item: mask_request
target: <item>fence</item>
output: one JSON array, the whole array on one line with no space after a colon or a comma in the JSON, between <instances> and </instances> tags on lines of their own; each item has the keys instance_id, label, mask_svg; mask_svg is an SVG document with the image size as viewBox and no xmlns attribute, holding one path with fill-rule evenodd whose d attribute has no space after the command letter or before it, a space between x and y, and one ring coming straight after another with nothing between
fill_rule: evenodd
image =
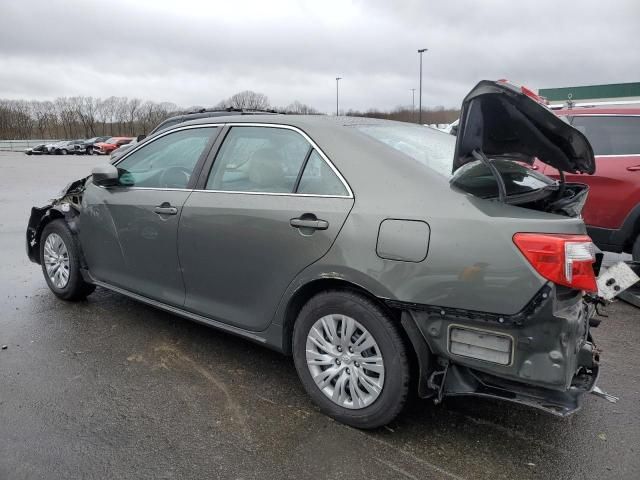
<instances>
[{"instance_id":1,"label":"fence","mask_svg":"<svg viewBox=\"0 0 640 480\"><path fill-rule=\"evenodd\" d=\"M28 148L45 143L54 143L60 140L44 139L31 139L29 140L0 140L0 151L22 151Z\"/></svg>"}]
</instances>

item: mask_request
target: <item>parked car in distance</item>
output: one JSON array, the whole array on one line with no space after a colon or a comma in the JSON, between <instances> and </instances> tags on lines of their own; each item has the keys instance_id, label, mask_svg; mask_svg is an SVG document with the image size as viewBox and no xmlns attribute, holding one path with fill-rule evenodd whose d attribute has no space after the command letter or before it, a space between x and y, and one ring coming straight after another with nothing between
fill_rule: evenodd
<instances>
[{"instance_id":1,"label":"parked car in distance","mask_svg":"<svg viewBox=\"0 0 640 480\"><path fill-rule=\"evenodd\" d=\"M99 143L104 142L110 138L112 137L110 136L100 136L98 137L94 137L84 140L82 147L84 149L84 153L89 155L93 155L95 153L94 152L93 148L96 143Z\"/></svg>"},{"instance_id":2,"label":"parked car in distance","mask_svg":"<svg viewBox=\"0 0 640 480\"><path fill-rule=\"evenodd\" d=\"M103 142L98 142L94 144L93 149L94 154L100 154L104 155L109 154L116 149L121 146L129 143L135 139L132 137L111 137Z\"/></svg>"},{"instance_id":3,"label":"parked car in distance","mask_svg":"<svg viewBox=\"0 0 640 480\"><path fill-rule=\"evenodd\" d=\"M67 141L60 142L54 146L52 153L58 155L77 154L84 153L83 144L85 140L79 139L75 140Z\"/></svg>"},{"instance_id":4,"label":"parked car in distance","mask_svg":"<svg viewBox=\"0 0 640 480\"><path fill-rule=\"evenodd\" d=\"M595 153L596 170L594 175L566 172L565 177L568 182L580 182L589 185L589 193L582 213L589 234L599 248L605 251L631 253L635 261L640 261L640 108L575 107L571 109L563 109L555 112L587 137ZM532 167L551 178L559 178L559 172L551 166L537 160Z\"/></svg>"},{"instance_id":5,"label":"parked car in distance","mask_svg":"<svg viewBox=\"0 0 640 480\"><path fill-rule=\"evenodd\" d=\"M147 136L145 135L139 135L130 142L130 143L122 145L117 148L111 152L111 160L113 161L123 155L132 148L133 148Z\"/></svg>"},{"instance_id":6,"label":"parked car in distance","mask_svg":"<svg viewBox=\"0 0 640 480\"><path fill-rule=\"evenodd\" d=\"M54 154L57 146L60 145L66 144L67 141L55 141L45 145L44 149L46 154Z\"/></svg>"},{"instance_id":7,"label":"parked car in distance","mask_svg":"<svg viewBox=\"0 0 640 480\"><path fill-rule=\"evenodd\" d=\"M85 298L98 285L181 316L239 335L292 356L302 385L321 410L340 421L359 428L374 428L390 422L404 407L413 371L418 396L439 401L445 396L474 395L525 404L562 417L579 410L583 393L593 390L598 372L598 352L590 332L597 291L593 246L579 212L589 187L553 180L517 162L538 157L565 171L594 172L594 155L585 136L511 84L483 80L464 99L457 137L415 124L365 118L317 116L234 116L205 118L175 125L155 135L111 164L94 167L91 176L72 183L51 204L32 208L26 234L28 257L40 265L49 289L64 301Z\"/></svg>"},{"instance_id":8,"label":"parked car in distance","mask_svg":"<svg viewBox=\"0 0 640 480\"><path fill-rule=\"evenodd\" d=\"M40 144L33 147L29 148L26 149L24 153L28 155L40 155L48 153L47 149L46 148L46 144Z\"/></svg>"}]
</instances>

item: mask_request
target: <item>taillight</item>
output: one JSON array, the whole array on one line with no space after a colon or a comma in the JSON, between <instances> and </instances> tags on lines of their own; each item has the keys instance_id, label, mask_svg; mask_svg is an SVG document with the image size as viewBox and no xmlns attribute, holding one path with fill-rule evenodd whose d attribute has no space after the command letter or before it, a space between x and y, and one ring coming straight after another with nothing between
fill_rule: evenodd
<instances>
[{"instance_id":1,"label":"taillight","mask_svg":"<svg viewBox=\"0 0 640 480\"><path fill-rule=\"evenodd\" d=\"M545 278L555 283L577 289L593 292L597 291L596 280L592 265L595 260L595 248L590 237L585 235L526 233L516 233L513 238L515 244L539 274Z\"/></svg>"}]
</instances>

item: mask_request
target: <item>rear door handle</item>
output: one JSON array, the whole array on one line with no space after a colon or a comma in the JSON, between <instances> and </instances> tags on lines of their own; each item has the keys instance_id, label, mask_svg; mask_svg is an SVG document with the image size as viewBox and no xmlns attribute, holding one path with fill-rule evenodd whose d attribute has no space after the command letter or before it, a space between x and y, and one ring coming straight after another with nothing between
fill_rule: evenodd
<instances>
[{"instance_id":1,"label":"rear door handle","mask_svg":"<svg viewBox=\"0 0 640 480\"><path fill-rule=\"evenodd\" d=\"M290 220L290 225L295 228L305 228L317 230L324 230L328 229L329 225L327 221L321 219L313 218L294 218Z\"/></svg>"},{"instance_id":2,"label":"rear door handle","mask_svg":"<svg viewBox=\"0 0 640 480\"><path fill-rule=\"evenodd\" d=\"M629 171L640 171L640 165L633 165L635 166L630 166L626 168Z\"/></svg>"},{"instance_id":3,"label":"rear door handle","mask_svg":"<svg viewBox=\"0 0 640 480\"><path fill-rule=\"evenodd\" d=\"M154 208L154 212L160 215L175 215L178 213L178 209L176 207L172 207L169 202L164 202L160 205Z\"/></svg>"}]
</instances>

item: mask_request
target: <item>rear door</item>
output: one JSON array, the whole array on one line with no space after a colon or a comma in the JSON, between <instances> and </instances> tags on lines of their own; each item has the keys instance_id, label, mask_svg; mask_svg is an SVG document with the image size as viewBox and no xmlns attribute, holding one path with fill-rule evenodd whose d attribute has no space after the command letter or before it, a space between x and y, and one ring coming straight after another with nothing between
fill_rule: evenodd
<instances>
[{"instance_id":1,"label":"rear door","mask_svg":"<svg viewBox=\"0 0 640 480\"><path fill-rule=\"evenodd\" d=\"M179 257L186 289L185 307L189 310L248 330L259 331L267 327L285 290L297 273L323 256L332 245L353 205L353 196L347 184L321 151L303 133L292 127L273 125L240 124L229 126L210 170L203 175L199 189L195 190L184 205L179 228Z\"/></svg>"},{"instance_id":2,"label":"rear door","mask_svg":"<svg viewBox=\"0 0 640 480\"><path fill-rule=\"evenodd\" d=\"M630 210L640 203L640 116L626 115L577 115L571 118L571 124L586 135L594 150L596 157L596 171L594 175L566 173L566 181L585 183L590 186L589 194L583 213L586 225L612 229L620 228ZM557 178L559 173L551 167L547 167L544 174Z\"/></svg>"}]
</instances>

